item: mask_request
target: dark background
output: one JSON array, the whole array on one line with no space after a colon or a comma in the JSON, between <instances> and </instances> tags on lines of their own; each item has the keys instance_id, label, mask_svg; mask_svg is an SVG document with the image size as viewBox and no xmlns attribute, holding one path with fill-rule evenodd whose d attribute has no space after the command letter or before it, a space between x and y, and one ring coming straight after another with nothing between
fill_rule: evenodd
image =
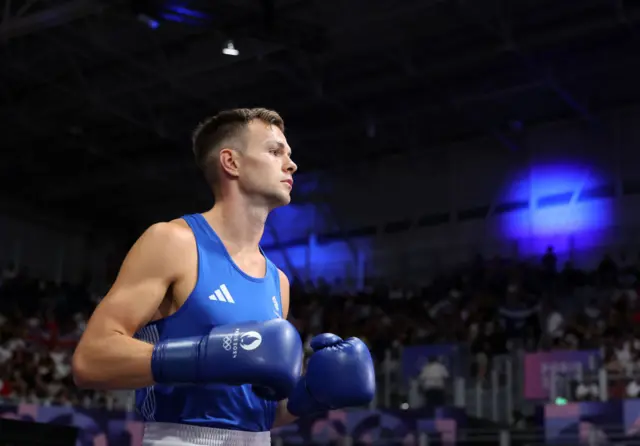
<instances>
[{"instance_id":1,"label":"dark background","mask_svg":"<svg viewBox=\"0 0 640 446\"><path fill-rule=\"evenodd\" d=\"M136 231L151 222L210 206L211 198L191 159L190 133L199 121L227 107L266 106L282 113L301 174L413 150L429 150L439 144L489 134L506 147L517 147L517 132L538 122L576 115L597 125L594 113L637 103L640 93L638 82L640 41L638 35L640 3L620 0L516 0L291 1L112 1L86 0L22 2L3 0L0 30L0 186L17 206L26 202L43 211L105 227ZM240 53L236 58L220 52L230 38ZM139 18L156 17L160 26L154 29Z\"/></svg>"}]
</instances>

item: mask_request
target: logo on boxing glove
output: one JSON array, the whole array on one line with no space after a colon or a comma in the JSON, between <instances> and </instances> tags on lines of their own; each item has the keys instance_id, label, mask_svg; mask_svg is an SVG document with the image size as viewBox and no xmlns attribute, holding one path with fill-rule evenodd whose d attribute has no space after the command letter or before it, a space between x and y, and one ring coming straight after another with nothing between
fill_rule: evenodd
<instances>
[{"instance_id":1,"label":"logo on boxing glove","mask_svg":"<svg viewBox=\"0 0 640 446\"><path fill-rule=\"evenodd\" d=\"M262 337L259 333L254 331L250 331L243 334L240 338L240 347L245 350L250 351L254 350L260 346L262 341Z\"/></svg>"},{"instance_id":2,"label":"logo on boxing glove","mask_svg":"<svg viewBox=\"0 0 640 446\"><path fill-rule=\"evenodd\" d=\"M252 351L258 348L262 342L262 336L257 331L250 331L242 334L239 329L235 329L234 333L231 335L224 336L222 343L224 350L232 352L232 357L236 358L238 354L238 347L246 351Z\"/></svg>"}]
</instances>

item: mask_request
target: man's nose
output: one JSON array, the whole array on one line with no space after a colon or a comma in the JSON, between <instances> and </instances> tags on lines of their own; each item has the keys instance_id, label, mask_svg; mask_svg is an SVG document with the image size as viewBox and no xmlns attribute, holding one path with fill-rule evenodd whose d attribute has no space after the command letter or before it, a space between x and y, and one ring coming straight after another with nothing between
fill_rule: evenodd
<instances>
[{"instance_id":1,"label":"man's nose","mask_svg":"<svg viewBox=\"0 0 640 446\"><path fill-rule=\"evenodd\" d=\"M298 168L296 164L291 160L290 159L286 166L286 171L292 174L297 171Z\"/></svg>"}]
</instances>

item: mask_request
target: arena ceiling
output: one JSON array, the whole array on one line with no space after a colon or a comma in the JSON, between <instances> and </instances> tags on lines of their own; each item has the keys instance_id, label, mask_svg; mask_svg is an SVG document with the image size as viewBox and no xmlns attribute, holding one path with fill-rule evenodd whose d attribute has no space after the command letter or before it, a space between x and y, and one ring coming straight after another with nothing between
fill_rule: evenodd
<instances>
[{"instance_id":1,"label":"arena ceiling","mask_svg":"<svg viewBox=\"0 0 640 446\"><path fill-rule=\"evenodd\" d=\"M210 205L207 190L192 163L189 137L194 126L204 117L233 106L264 106L278 110L284 116L296 160L302 171L313 171L407 150L428 150L438 144L488 134L507 147L509 131L549 119L579 116L589 120L591 113L640 102L640 35L640 2L619 0L266 0L136 1L82 0L3 0L0 12L0 117L2 124L0 184L5 194L47 210L108 225L138 225ZM221 53L230 40L239 53L236 57ZM172 13L168 20L159 19L161 11ZM198 23L176 22L186 17ZM159 26L153 29L151 19L157 19Z\"/></svg>"}]
</instances>

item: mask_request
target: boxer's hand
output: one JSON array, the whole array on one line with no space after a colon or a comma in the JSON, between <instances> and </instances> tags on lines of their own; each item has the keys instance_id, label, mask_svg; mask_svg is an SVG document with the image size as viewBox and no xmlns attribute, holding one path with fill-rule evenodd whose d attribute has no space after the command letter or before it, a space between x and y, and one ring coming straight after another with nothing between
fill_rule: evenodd
<instances>
[{"instance_id":1,"label":"boxer's hand","mask_svg":"<svg viewBox=\"0 0 640 446\"><path fill-rule=\"evenodd\" d=\"M301 374L303 347L298 331L284 319L274 319L266 322L249 322L224 325L213 328L209 334L203 337L164 340L154 346L151 366L154 379L157 383L180 384L199 384L218 383L232 385L252 384L255 389L261 389L260 395L266 398L277 400L285 399L294 388Z\"/></svg>"},{"instance_id":2,"label":"boxer's hand","mask_svg":"<svg viewBox=\"0 0 640 446\"><path fill-rule=\"evenodd\" d=\"M309 360L306 375L301 378L289 398L287 408L290 413L296 416L303 416L327 410L368 404L374 397L376 387L374 365L368 348L359 338L350 338L344 341L338 336L331 334L322 334L312 338L311 347L314 352Z\"/></svg>"}]
</instances>

